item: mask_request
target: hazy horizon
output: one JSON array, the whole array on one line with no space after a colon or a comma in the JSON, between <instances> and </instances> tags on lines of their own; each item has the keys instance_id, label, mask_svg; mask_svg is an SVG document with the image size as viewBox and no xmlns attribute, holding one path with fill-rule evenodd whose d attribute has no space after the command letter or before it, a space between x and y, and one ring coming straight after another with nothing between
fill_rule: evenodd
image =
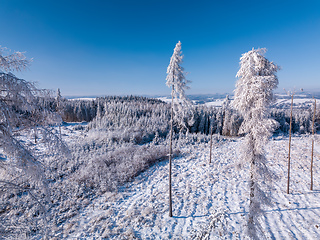
<instances>
[{"instance_id":1,"label":"hazy horizon","mask_svg":"<svg viewBox=\"0 0 320 240\"><path fill-rule=\"evenodd\" d=\"M95 98L99 97L116 96L139 96L152 98L167 97L171 97L170 93L162 94L110 94L90 95L65 95L61 92L62 97L64 97L68 99L81 98ZM320 98L320 89L314 90L315 91L309 90L305 90L301 91L296 90L288 89L288 91L294 92L296 97L302 96L304 95L313 96L317 98ZM233 90L232 92L210 93L189 94L187 94L187 97L194 97L198 96L209 97L214 96L219 97L224 97L227 95L233 96ZM284 90L282 91L281 92L278 88L275 92L276 95L284 95L282 96L288 95L289 98L289 96Z\"/></svg>"}]
</instances>

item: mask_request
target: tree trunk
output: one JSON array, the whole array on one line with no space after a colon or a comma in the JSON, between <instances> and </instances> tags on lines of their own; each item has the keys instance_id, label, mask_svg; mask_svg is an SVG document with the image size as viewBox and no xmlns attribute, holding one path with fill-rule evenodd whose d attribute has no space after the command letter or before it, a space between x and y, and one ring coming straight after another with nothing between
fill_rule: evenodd
<instances>
[{"instance_id":1,"label":"tree trunk","mask_svg":"<svg viewBox=\"0 0 320 240\"><path fill-rule=\"evenodd\" d=\"M250 184L249 182L250 190L250 194L249 211L249 215L248 222L249 224L253 224L254 222L253 217L254 211L251 209L253 209L254 201L255 194L254 196L255 188L254 176L255 168L255 154L253 154L253 156L251 160L250 167ZM254 141L252 136L249 136L252 138L251 141ZM255 146L255 144L252 145Z\"/></svg>"},{"instance_id":2,"label":"tree trunk","mask_svg":"<svg viewBox=\"0 0 320 240\"><path fill-rule=\"evenodd\" d=\"M311 160L311 165L310 169L311 177L311 181L310 190L313 190L313 164L314 148L314 124L315 120L316 108L316 99L314 105L314 110L312 124L312 145Z\"/></svg>"},{"instance_id":3,"label":"tree trunk","mask_svg":"<svg viewBox=\"0 0 320 240\"><path fill-rule=\"evenodd\" d=\"M292 94L291 97L291 109L290 120L289 137L289 143L288 160L288 168L287 185L287 194L289 194L289 190L290 178L290 162L291 146L291 138L292 124L292 120L293 104L293 98L294 94Z\"/></svg>"},{"instance_id":4,"label":"tree trunk","mask_svg":"<svg viewBox=\"0 0 320 240\"><path fill-rule=\"evenodd\" d=\"M33 124L34 135L34 143L37 144L37 126L35 118L36 118L35 115L36 117L35 111L36 110L32 111L32 118L34 118L33 121L34 126Z\"/></svg>"},{"instance_id":5,"label":"tree trunk","mask_svg":"<svg viewBox=\"0 0 320 240\"><path fill-rule=\"evenodd\" d=\"M56 111L60 116L60 98L58 98L57 101L57 106ZM59 124L59 136L61 140L61 124Z\"/></svg>"},{"instance_id":6,"label":"tree trunk","mask_svg":"<svg viewBox=\"0 0 320 240\"><path fill-rule=\"evenodd\" d=\"M37 135L36 126L34 126L34 143L37 144Z\"/></svg>"},{"instance_id":7,"label":"tree trunk","mask_svg":"<svg viewBox=\"0 0 320 240\"><path fill-rule=\"evenodd\" d=\"M210 145L210 150L209 159L209 163L211 163L212 155L212 148L213 134L213 126L212 125L214 124L211 123L211 131L210 136L211 134Z\"/></svg>"},{"instance_id":8,"label":"tree trunk","mask_svg":"<svg viewBox=\"0 0 320 240\"><path fill-rule=\"evenodd\" d=\"M172 86L172 93L171 110L171 122L170 139L169 156L169 217L172 217L172 182L171 178L172 178L172 144L173 126L173 98L174 86Z\"/></svg>"}]
</instances>

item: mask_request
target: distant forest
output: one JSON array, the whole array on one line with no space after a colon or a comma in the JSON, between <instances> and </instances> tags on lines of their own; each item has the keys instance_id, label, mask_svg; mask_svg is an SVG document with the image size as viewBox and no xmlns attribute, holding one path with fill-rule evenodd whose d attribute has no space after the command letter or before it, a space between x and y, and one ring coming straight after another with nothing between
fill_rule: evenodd
<instances>
[{"instance_id":1,"label":"distant forest","mask_svg":"<svg viewBox=\"0 0 320 240\"><path fill-rule=\"evenodd\" d=\"M106 97L101 97L94 100L69 100L61 97L58 102L55 98L45 104L60 114L64 122L91 122L95 117L107 119L112 124L116 123L120 124L131 119L136 121L140 118L144 117L155 118L163 124L167 125L170 120L170 105L158 99L135 96L110 96ZM210 134L212 126L212 132L227 136L237 136L239 128L242 122L242 117L228 105L230 100L226 99L222 107L210 107L203 105L194 105L191 110L190 118L185 121L185 129L179 129L176 122L175 132L183 131L187 131L191 133L197 133ZM293 122L292 129L293 133L310 133L313 110L309 107L298 108L293 110ZM275 131L277 133L288 133L289 129L290 115L290 109L273 107L270 110L271 117L275 119L279 124ZM320 114L317 110L316 119L316 128L320 123ZM161 133L166 135L168 129L168 125L166 131Z\"/></svg>"}]
</instances>

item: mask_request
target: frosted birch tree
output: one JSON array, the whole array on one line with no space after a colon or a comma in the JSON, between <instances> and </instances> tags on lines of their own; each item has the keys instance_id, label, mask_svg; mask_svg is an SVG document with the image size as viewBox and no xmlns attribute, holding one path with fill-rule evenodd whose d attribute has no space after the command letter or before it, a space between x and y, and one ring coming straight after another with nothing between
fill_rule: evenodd
<instances>
[{"instance_id":1,"label":"frosted birch tree","mask_svg":"<svg viewBox=\"0 0 320 240\"><path fill-rule=\"evenodd\" d=\"M190 89L187 85L190 81L186 80L184 69L181 65L183 57L181 49L181 42L179 41L174 48L174 52L170 60L170 63L167 69L166 85L172 88L171 93L172 98L171 105L171 125L170 136L169 159L169 216L172 217L172 192L171 188L172 184L171 182L172 162L172 145L173 123L174 118L180 126L184 126L185 119L187 115L186 108L189 108L190 104L185 94L185 90Z\"/></svg>"},{"instance_id":2,"label":"frosted birch tree","mask_svg":"<svg viewBox=\"0 0 320 240\"><path fill-rule=\"evenodd\" d=\"M277 88L278 80L276 73L281 68L264 57L266 49L255 49L243 54L240 60L240 68L236 76L239 78L236 84L235 95L233 103L234 108L238 110L243 116L244 120L238 132L246 135L243 144L243 151L241 157L241 162L240 166L246 164L250 164L250 177L249 181L250 197L247 226L248 236L254 239L260 239L262 233L260 227L258 220L262 213L261 209L261 205L271 203L262 188L262 182L270 182L274 176L268 168L266 164L266 159L264 153L264 147L277 124L275 120L269 118L268 106L273 102L274 98L273 90Z\"/></svg>"}]
</instances>

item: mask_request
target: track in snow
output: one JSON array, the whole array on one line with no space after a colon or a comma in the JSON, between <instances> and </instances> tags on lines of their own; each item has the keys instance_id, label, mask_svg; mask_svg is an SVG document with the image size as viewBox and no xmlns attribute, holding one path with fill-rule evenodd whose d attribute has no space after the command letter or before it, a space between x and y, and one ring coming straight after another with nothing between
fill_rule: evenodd
<instances>
[{"instance_id":1,"label":"track in snow","mask_svg":"<svg viewBox=\"0 0 320 240\"><path fill-rule=\"evenodd\" d=\"M190 239L210 227L210 222L216 220L211 217L221 213L223 218L209 239L244 239L245 220L249 194L247 183L248 169L239 172L233 167L239 156L238 150L241 146L241 139L225 139L214 146L212 163L208 165L208 144L189 145L183 149L184 155L173 160L173 218L168 217L168 161L156 164L140 175L132 182L127 184L120 189L118 193L108 193L96 199L65 227L66 237L70 238L85 239L101 238L110 239ZM306 137L293 137L292 144L291 194L286 195L287 153L287 138L280 136L270 142L266 148L269 165L278 174L279 178L274 184L272 193L274 205L265 209L265 216L260 220L267 239L320 239L320 178L317 164L319 157L320 150L317 146L314 170L314 191L308 191L309 185L310 140Z\"/></svg>"}]
</instances>

